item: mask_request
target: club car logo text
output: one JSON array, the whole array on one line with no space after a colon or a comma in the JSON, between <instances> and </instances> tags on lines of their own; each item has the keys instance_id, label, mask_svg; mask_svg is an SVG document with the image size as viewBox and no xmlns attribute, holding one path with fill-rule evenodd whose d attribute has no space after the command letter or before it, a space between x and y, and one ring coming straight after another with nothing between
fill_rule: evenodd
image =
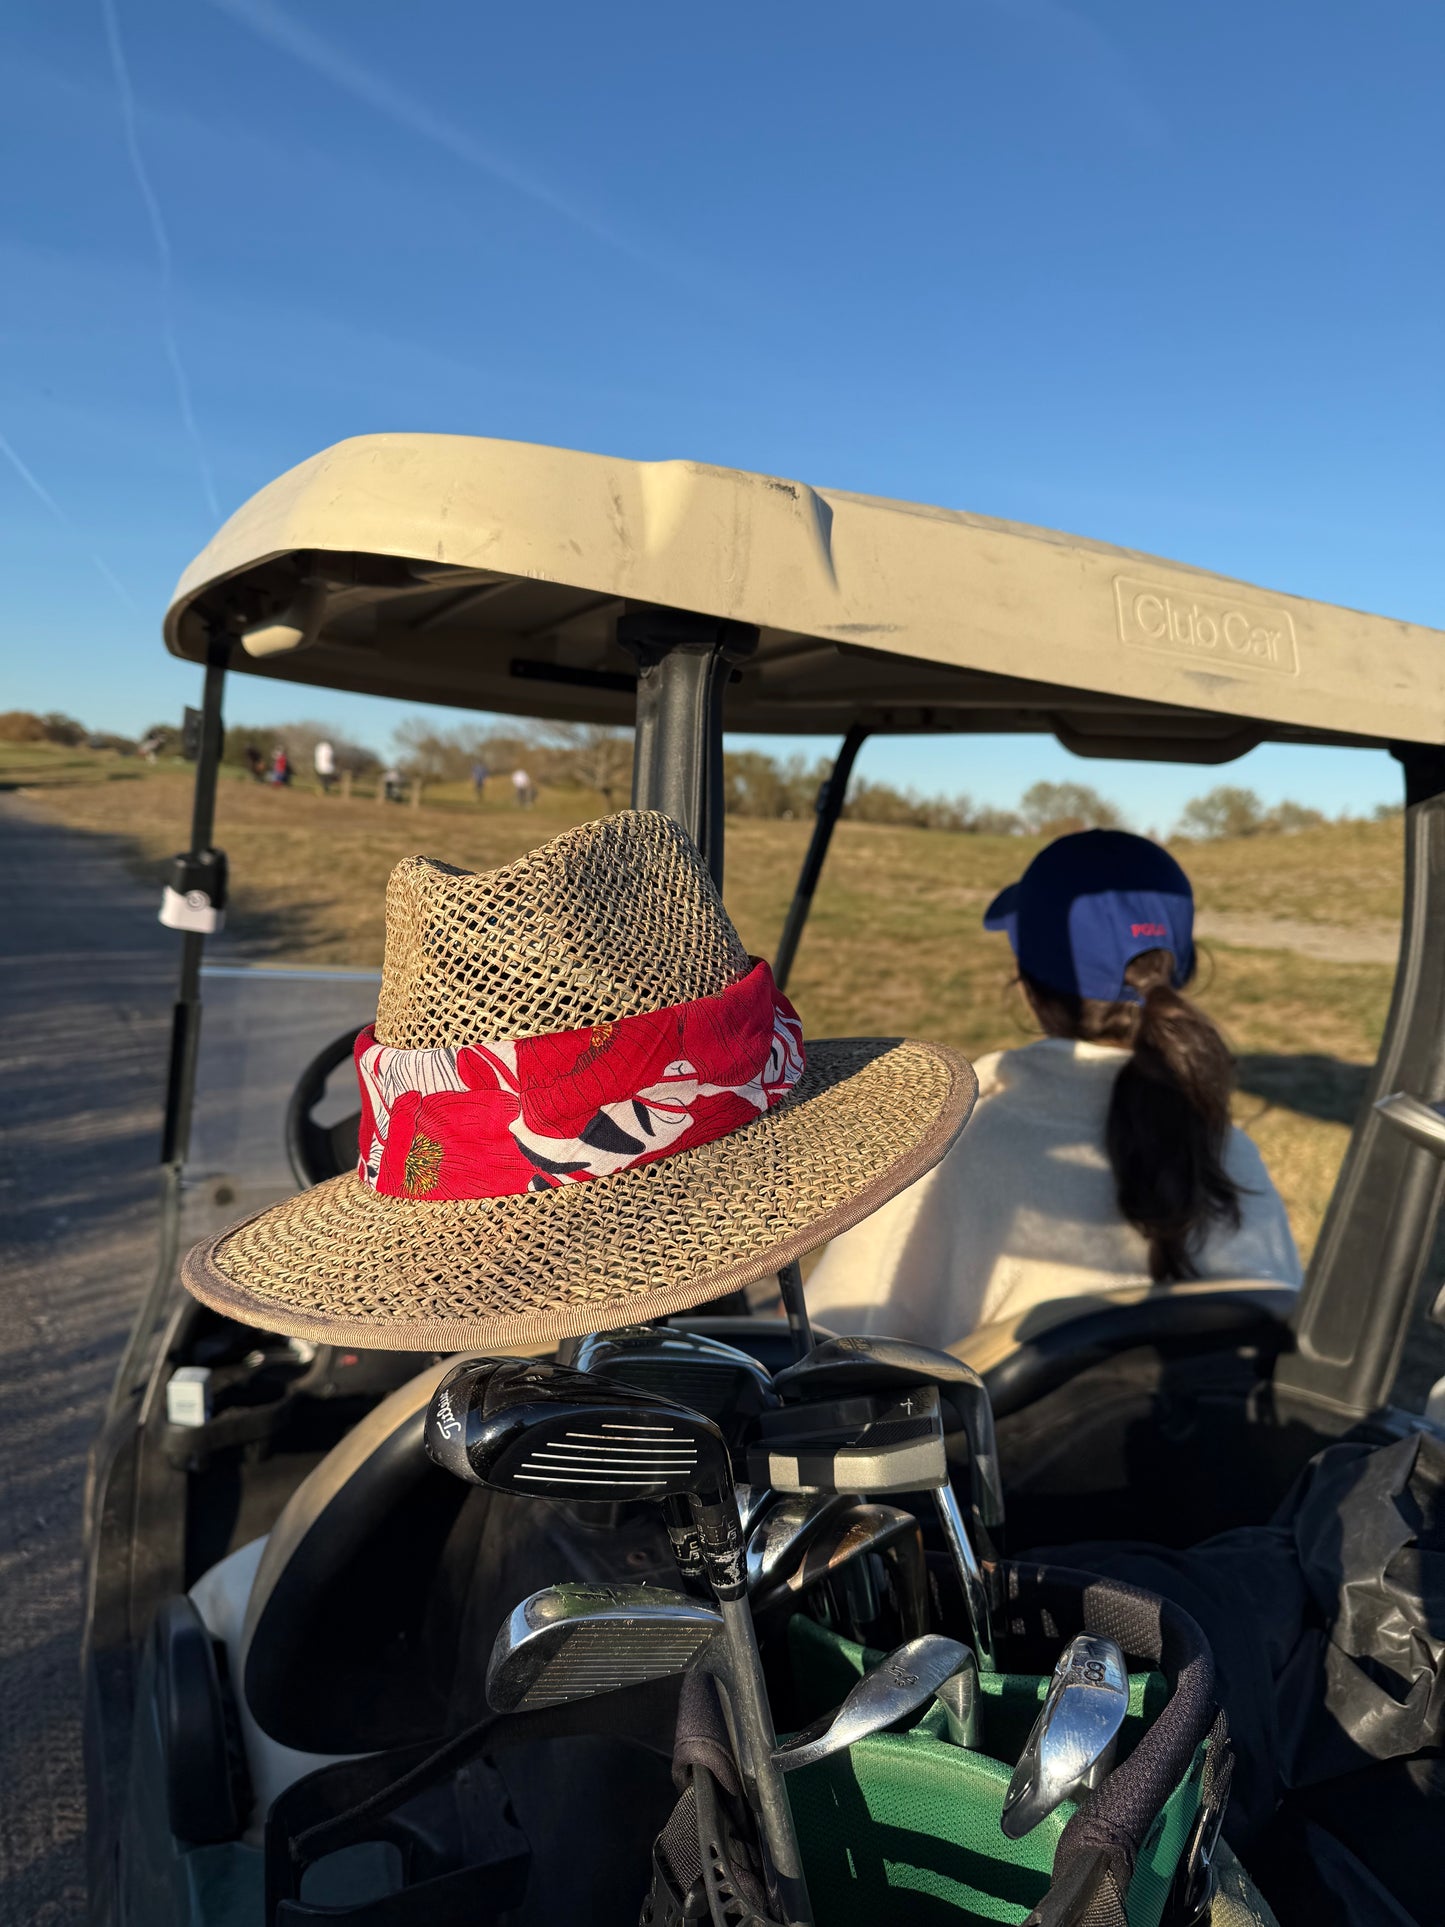
<instances>
[{"instance_id":1,"label":"club car logo text","mask_svg":"<svg viewBox=\"0 0 1445 1927\"><path fill-rule=\"evenodd\" d=\"M1298 654L1292 619L1286 610L1266 604L1172 589L1119 575L1114 581L1120 639L1128 645L1181 656L1229 670L1251 670L1292 676L1298 673Z\"/></svg>"}]
</instances>

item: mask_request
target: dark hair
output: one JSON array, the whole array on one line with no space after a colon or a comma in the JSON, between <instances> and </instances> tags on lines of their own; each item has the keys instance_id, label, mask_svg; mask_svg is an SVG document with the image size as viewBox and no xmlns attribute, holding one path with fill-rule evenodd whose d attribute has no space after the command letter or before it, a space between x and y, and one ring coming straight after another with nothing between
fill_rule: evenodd
<instances>
[{"instance_id":1,"label":"dark hair","mask_svg":"<svg viewBox=\"0 0 1445 1927\"><path fill-rule=\"evenodd\" d=\"M1227 1043L1208 1015L1173 985L1174 955L1163 948L1136 955L1125 971L1125 982L1140 994L1142 1002L1099 1000L1061 993L1022 974L1021 979L1046 1033L1132 1048L1117 1077L1107 1118L1106 1143L1121 1213L1147 1240L1150 1275L1154 1283L1198 1277L1191 1249L1214 1222L1239 1226L1241 1190L1224 1168L1235 1067Z\"/></svg>"}]
</instances>

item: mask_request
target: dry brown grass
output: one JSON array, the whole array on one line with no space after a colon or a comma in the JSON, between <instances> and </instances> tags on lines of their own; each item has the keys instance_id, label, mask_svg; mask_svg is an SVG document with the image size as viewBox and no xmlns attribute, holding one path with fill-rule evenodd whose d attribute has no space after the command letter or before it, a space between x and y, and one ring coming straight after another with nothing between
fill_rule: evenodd
<instances>
[{"instance_id":1,"label":"dry brown grass","mask_svg":"<svg viewBox=\"0 0 1445 1927\"><path fill-rule=\"evenodd\" d=\"M974 1054L1027 1039L1005 943L981 930L981 912L990 895L1019 872L1034 843L845 822L840 825L795 970L792 993L812 1034L910 1033L953 1043ZM601 807L592 796L546 792L532 811L439 798L417 810L293 789L275 792L227 771L218 800L217 838L230 855L234 891L226 951L266 960L375 966L382 958L384 885L394 862L417 850L474 869L503 863ZM1217 948L1202 972L1199 993L1242 1057L1237 1116L1260 1144L1288 1204L1302 1249L1312 1246L1385 1016L1391 976L1387 966L1327 964L1284 951ZM1398 824L1357 826L1181 849L1204 910L1358 924L1398 917ZM158 884L164 859L186 842L190 785L186 771L158 769L142 782L47 788L44 806L73 826L118 837L119 852ZM730 822L726 896L748 947L767 955L775 945L810 825L740 819Z\"/></svg>"}]
</instances>

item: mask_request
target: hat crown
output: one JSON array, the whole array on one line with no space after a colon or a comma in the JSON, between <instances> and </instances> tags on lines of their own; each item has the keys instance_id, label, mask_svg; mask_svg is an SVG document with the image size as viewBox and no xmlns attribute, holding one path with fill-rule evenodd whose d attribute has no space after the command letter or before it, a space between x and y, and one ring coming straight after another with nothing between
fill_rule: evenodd
<instances>
[{"instance_id":1,"label":"hat crown","mask_svg":"<svg viewBox=\"0 0 1445 1927\"><path fill-rule=\"evenodd\" d=\"M698 850L675 820L661 813L627 810L571 830L511 864L475 874L417 855L398 863L387 885L385 959L376 1028L378 1042L401 1048L455 1048L480 1041L518 1039L587 1027L718 994L746 974L751 963Z\"/></svg>"}]
</instances>

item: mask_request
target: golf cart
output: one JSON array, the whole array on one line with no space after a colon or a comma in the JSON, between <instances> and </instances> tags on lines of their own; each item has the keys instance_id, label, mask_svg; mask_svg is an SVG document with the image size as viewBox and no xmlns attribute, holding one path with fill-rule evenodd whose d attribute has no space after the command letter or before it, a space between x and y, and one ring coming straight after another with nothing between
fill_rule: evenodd
<instances>
[{"instance_id":1,"label":"golf cart","mask_svg":"<svg viewBox=\"0 0 1445 1927\"><path fill-rule=\"evenodd\" d=\"M673 816L723 884L722 731L835 734L841 743L773 963L786 985L859 747L873 733L1049 733L1081 755L1222 763L1265 741L1388 747L1404 768L1405 916L1395 994L1369 1095L1445 1092L1445 636L1042 530L682 462L647 464L465 437L382 435L345 442L276 480L237 512L183 576L164 626L169 650L205 670L191 843L168 883L162 917L182 933L163 1147L163 1258L126 1349L92 1461L87 1510L86 1741L94 1924L384 1920L412 1868L486 1870L491 1920L636 1920L651 1843L675 1799L666 1764L598 1731L511 1747L485 1829L476 1794L444 1790L378 1851L293 1894L267 1884L266 1819L311 1774L354 1757L419 1758L449 1734L499 1626L524 1595L562 1576L602 1585L671 1579L652 1516L504 1502L439 1472L420 1449L425 1418L454 1361L390 1349L314 1345L234 1323L179 1290L179 1256L222 1223L355 1163L355 1100L341 1097L355 1031L374 1015L374 975L206 966L227 883L212 829L228 671L464 709L635 727L633 805ZM988 1388L1013 1549L1110 1540L1185 1550L1213 1534L1263 1525L1313 1455L1336 1439L1395 1442L1426 1423L1391 1402L1408 1348L1429 1341L1418 1307L1441 1196L1442 1167L1367 1100L1361 1110L1302 1294L1249 1278L1169 1288L973 1334L956 1352ZM805 1310L784 1274L791 1325L728 1304L674 1320L680 1331L733 1345L779 1376L796 1356ZM1025 1919L1039 1886L979 1908L917 1911L918 1920ZM1241 1875L1217 1920L1249 1918ZM490 1755L458 1776L497 1779Z\"/></svg>"}]
</instances>

